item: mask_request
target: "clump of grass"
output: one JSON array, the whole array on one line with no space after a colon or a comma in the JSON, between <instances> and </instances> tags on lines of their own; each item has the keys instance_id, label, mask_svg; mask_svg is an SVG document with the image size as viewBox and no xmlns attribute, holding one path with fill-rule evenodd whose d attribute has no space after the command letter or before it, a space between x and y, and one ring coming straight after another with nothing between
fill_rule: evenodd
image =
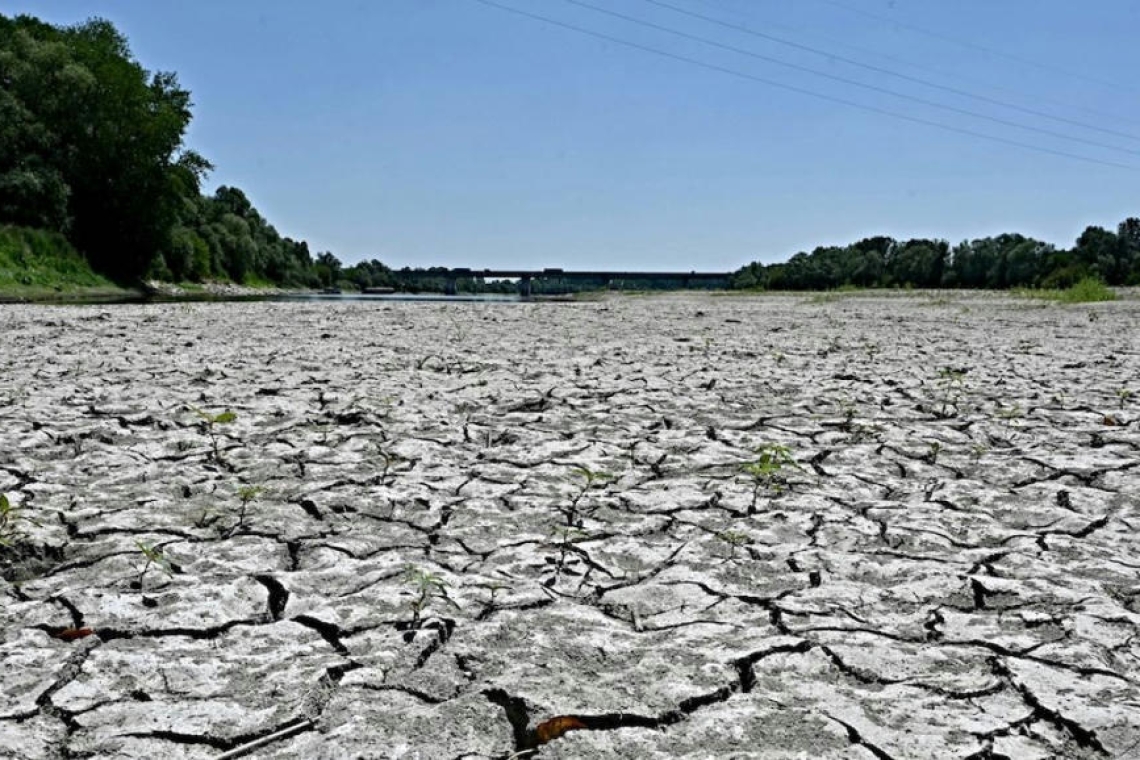
<instances>
[{"instance_id":1,"label":"clump of grass","mask_svg":"<svg viewBox=\"0 0 1140 760\"><path fill-rule=\"evenodd\" d=\"M93 271L85 259L58 233L0 224L0 289L13 292L64 291L79 288L113 288L113 283Z\"/></svg>"},{"instance_id":2,"label":"clump of grass","mask_svg":"<svg viewBox=\"0 0 1140 760\"><path fill-rule=\"evenodd\" d=\"M1116 293L1099 279L1091 277L1086 277L1067 288L1061 289L1020 289L1014 292L1019 296L1053 301L1060 303L1072 304L1113 301L1117 299Z\"/></svg>"}]
</instances>

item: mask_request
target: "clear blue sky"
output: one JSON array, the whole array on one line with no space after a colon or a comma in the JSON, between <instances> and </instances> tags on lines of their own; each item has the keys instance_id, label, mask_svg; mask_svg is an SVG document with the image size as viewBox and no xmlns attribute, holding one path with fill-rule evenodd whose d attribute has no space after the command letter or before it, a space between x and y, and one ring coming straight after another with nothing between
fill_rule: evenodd
<instances>
[{"instance_id":1,"label":"clear blue sky","mask_svg":"<svg viewBox=\"0 0 1140 760\"><path fill-rule=\"evenodd\" d=\"M719 67L953 127L1133 167L1126 169L1088 163L889 117L627 47L466 0L195 0L8 0L0 13L30 13L58 24L105 16L127 34L136 55L148 69L175 70L197 104L188 143L217 164L208 185L237 184L280 231L351 262L373 256L393 265L616 267L628 269L728 269L752 260L775 261L820 244L845 243L870 234L967 238L1015 230L1067 246L1088 223L1109 226L1140 212L1140 54L1140 3L1129 0L666 0L671 5L894 72L1068 120L1060 121L908 81L696 19L642 0L582 0L607 9L752 53L729 51L559 0L496 0L503 4ZM1073 138L1036 133L793 70L754 56L762 56Z\"/></svg>"}]
</instances>

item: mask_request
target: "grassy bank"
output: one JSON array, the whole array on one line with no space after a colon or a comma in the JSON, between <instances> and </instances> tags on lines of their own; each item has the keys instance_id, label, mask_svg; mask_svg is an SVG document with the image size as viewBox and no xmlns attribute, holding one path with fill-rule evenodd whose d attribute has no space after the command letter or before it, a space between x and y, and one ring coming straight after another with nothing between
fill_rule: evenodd
<instances>
[{"instance_id":1,"label":"grassy bank","mask_svg":"<svg viewBox=\"0 0 1140 760\"><path fill-rule=\"evenodd\" d=\"M0 225L0 300L50 300L54 298L99 297L122 296L131 292L93 271L86 261L61 234L7 225Z\"/></svg>"}]
</instances>

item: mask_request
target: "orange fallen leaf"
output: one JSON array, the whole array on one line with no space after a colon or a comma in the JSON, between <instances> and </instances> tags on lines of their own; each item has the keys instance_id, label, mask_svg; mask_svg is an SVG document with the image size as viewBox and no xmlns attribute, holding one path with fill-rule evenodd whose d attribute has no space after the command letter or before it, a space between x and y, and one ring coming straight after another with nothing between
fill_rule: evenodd
<instances>
[{"instance_id":1,"label":"orange fallen leaf","mask_svg":"<svg viewBox=\"0 0 1140 760\"><path fill-rule=\"evenodd\" d=\"M52 637L63 641L70 642L84 638L94 634L94 629L87 627L80 628L69 628L61 630L51 635Z\"/></svg>"},{"instance_id":2,"label":"orange fallen leaf","mask_svg":"<svg viewBox=\"0 0 1140 760\"><path fill-rule=\"evenodd\" d=\"M558 716L539 724L536 728L536 733L538 744L544 744L560 737L570 730L583 729L587 727L581 720L573 716Z\"/></svg>"}]
</instances>

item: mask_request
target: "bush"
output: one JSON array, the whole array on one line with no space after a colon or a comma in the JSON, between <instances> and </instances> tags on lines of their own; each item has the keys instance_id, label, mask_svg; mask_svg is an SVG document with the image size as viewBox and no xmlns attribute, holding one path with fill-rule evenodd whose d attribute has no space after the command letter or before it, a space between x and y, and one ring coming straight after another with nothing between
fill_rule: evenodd
<instances>
[{"instance_id":1,"label":"bush","mask_svg":"<svg viewBox=\"0 0 1140 760\"><path fill-rule=\"evenodd\" d=\"M1113 301L1117 298L1116 293L1097 278L1086 277L1067 288L1061 289L1026 289L1015 291L1021 296L1049 300L1067 304Z\"/></svg>"},{"instance_id":2,"label":"bush","mask_svg":"<svg viewBox=\"0 0 1140 760\"><path fill-rule=\"evenodd\" d=\"M108 280L94 273L87 261L75 250L61 233L8 225L0 225L0 288L39 288L61 290L70 287L99 287L112 285Z\"/></svg>"}]
</instances>

